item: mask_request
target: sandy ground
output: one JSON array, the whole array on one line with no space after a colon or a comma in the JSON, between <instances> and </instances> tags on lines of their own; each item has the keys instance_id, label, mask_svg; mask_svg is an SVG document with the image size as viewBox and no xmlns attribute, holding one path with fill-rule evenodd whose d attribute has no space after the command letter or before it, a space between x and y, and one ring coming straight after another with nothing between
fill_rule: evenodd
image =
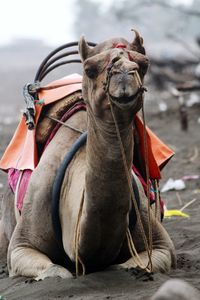
<instances>
[{"instance_id":1,"label":"sandy ground","mask_svg":"<svg viewBox=\"0 0 200 300\"><path fill-rule=\"evenodd\" d=\"M172 270L170 274L155 274L152 281L147 281L147 277L136 278L134 274L121 270L106 270L102 272L82 276L76 279L64 280L59 278L47 279L42 282L35 282L31 283L27 282L25 278L8 278L5 267L1 263L0 274L0 295L8 300L27 299L124 299L149 299L162 283L171 278L180 278L185 280L200 290L200 223L199 219L200 211L200 179L185 181L186 189L182 191L171 191L167 192L162 195L168 208L180 208L190 201L195 198L196 201L183 211L189 214L190 218L174 217L170 219L165 219L163 223L165 227L174 241L177 253L177 270ZM200 129L200 125L197 121L200 114L200 107L195 107L188 109L189 117L189 129L187 133L180 130L179 115L174 109L162 114L149 109L148 118L148 124L163 140L175 150L176 154L164 171L161 186L166 182L169 177L177 179L187 175L200 174L200 165L199 161L200 145L199 133ZM0 124L1 145L0 149L1 155L4 150L12 134L16 124L9 124ZM0 173L0 180L1 186L5 184L6 178L2 171ZM0 193L4 193L2 187Z\"/></svg>"}]
</instances>

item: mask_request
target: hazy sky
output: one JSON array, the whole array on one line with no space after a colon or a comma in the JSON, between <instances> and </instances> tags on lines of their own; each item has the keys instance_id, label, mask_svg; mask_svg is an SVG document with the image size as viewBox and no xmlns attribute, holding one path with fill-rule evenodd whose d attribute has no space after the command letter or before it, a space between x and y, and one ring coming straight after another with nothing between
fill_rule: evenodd
<instances>
[{"instance_id":1,"label":"hazy sky","mask_svg":"<svg viewBox=\"0 0 200 300\"><path fill-rule=\"evenodd\" d=\"M73 40L72 26L74 13L76 9L74 4L74 0L5 0L1 0L0 13L0 44L9 43L12 39L21 38L38 38L42 39L47 43L53 45L58 45ZM192 2L194 0L170 0L187 4ZM108 4L111 0L92 0Z\"/></svg>"},{"instance_id":2,"label":"hazy sky","mask_svg":"<svg viewBox=\"0 0 200 300\"><path fill-rule=\"evenodd\" d=\"M59 44L67 40L71 40L72 36L70 28L72 24L73 18L73 5L74 1L68 0L6 0L1 0L0 13L0 42L1 44L10 42L12 39L19 38L41 38L50 44Z\"/></svg>"}]
</instances>

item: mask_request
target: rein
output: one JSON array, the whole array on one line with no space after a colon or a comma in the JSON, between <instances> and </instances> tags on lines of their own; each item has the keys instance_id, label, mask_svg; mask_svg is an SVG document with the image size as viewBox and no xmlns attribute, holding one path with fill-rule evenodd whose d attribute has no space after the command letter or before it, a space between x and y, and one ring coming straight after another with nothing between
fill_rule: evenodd
<instances>
[{"instance_id":1,"label":"rein","mask_svg":"<svg viewBox=\"0 0 200 300\"><path fill-rule=\"evenodd\" d=\"M149 209L150 205L150 201L149 199L150 195L148 189L149 191L149 183L147 186L147 190L148 208L149 230L149 244L148 246L148 241L146 236L145 233L143 224L141 219L140 212L138 208L133 189L131 183L131 178L129 173L130 173L128 168L124 149L120 134L119 128L114 114L113 105L109 98L110 105L113 118L119 142L120 142L120 146L124 168L131 195L131 197L136 214L142 236L146 250L148 254L149 260L149 261L146 267L144 265L140 258L134 245L134 244L129 228L127 228L127 238L128 242L129 250L134 260L141 269L145 269L148 272L152 272L152 263L151 259L152 247L152 229L150 225L151 224L150 219L150 211Z\"/></svg>"},{"instance_id":2,"label":"rein","mask_svg":"<svg viewBox=\"0 0 200 300\"><path fill-rule=\"evenodd\" d=\"M54 121L66 127L71 129L76 132L83 134L85 132L68 124L58 119L48 115L45 115L45 117Z\"/></svg>"},{"instance_id":3,"label":"rein","mask_svg":"<svg viewBox=\"0 0 200 300\"><path fill-rule=\"evenodd\" d=\"M142 102L142 115L144 127L144 138L145 160L145 166L147 186L148 213L149 233L148 232L149 240L149 244L146 236L138 207L135 197L133 188L131 182L131 178L126 159L124 147L122 142L120 133L114 111L111 97L109 93L109 89L110 81L112 74L112 69L115 63L119 59L113 59L111 63L108 67L107 70L106 82L104 84L104 89L108 96L111 112L114 122L120 146L121 153L124 166L124 169L129 187L130 193L131 193L131 197L136 214L140 230L143 240L148 255L149 263L145 267L139 256L135 247L129 228L127 230L127 237L129 249L132 257L136 263L140 268L145 270L151 273L152 271L152 262L151 258L152 254L152 227L150 207L150 187L149 182L150 178L149 173L149 166L148 153L147 138L145 117L144 110L144 106ZM137 97L141 94L143 98L143 92L147 90L142 84L142 82L137 70L135 70L132 72L135 77L139 85L138 93L134 96ZM119 48L124 48L121 44Z\"/></svg>"}]
</instances>

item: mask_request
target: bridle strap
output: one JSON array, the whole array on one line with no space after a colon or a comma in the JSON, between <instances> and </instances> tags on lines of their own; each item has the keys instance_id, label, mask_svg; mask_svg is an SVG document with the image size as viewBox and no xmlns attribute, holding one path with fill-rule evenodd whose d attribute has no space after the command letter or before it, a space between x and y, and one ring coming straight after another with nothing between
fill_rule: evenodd
<instances>
[{"instance_id":1,"label":"bridle strap","mask_svg":"<svg viewBox=\"0 0 200 300\"><path fill-rule=\"evenodd\" d=\"M134 192L132 187L131 180L127 163L124 149L118 125L115 116L112 99L109 90L110 81L112 74L112 70L117 59L113 59L111 63L108 66L107 70L106 81L104 84L104 89L107 94L111 110L112 115L115 125L116 131L120 145L120 146L124 168L131 195L132 200L133 202L133 206L135 210L139 226L148 256L150 262L145 267L139 256L134 245L129 229L128 228L127 235L128 243L130 252L133 258L137 257L137 262L141 268L146 270L148 272L152 272L152 262L151 258L152 252L152 232L150 206L150 196L149 175L149 171L148 148L147 141L146 126L144 113L144 109L142 109L143 114L144 130L144 137L145 159L146 172L147 188L148 212L149 232L149 244L146 236L138 207L135 198ZM136 69L134 73L135 78L138 83L139 87L139 92L136 96L142 95L145 90L143 86L142 82L137 70Z\"/></svg>"}]
</instances>

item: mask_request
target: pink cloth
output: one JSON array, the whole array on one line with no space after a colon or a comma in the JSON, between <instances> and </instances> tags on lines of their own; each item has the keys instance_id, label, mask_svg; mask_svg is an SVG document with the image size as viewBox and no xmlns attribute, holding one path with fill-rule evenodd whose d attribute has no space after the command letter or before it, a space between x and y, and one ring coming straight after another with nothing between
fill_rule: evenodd
<instances>
[{"instance_id":1,"label":"pink cloth","mask_svg":"<svg viewBox=\"0 0 200 300\"><path fill-rule=\"evenodd\" d=\"M16 191L16 190L19 178L20 178L20 173L22 172L22 174L18 189L17 199L17 203L16 204L19 211L21 211L22 210L24 198L28 185L32 172L33 171L28 169L22 171L12 168L8 170L8 182L14 194Z\"/></svg>"},{"instance_id":2,"label":"pink cloth","mask_svg":"<svg viewBox=\"0 0 200 300\"><path fill-rule=\"evenodd\" d=\"M139 179L143 187L145 193L147 196L147 184L136 167L133 165L132 164L132 169L133 171ZM151 183L151 179L150 181L150 202L152 205L155 201L155 196L153 192L152 193L153 188ZM164 203L163 199L160 199L160 203L161 215L161 219L164 215Z\"/></svg>"},{"instance_id":3,"label":"pink cloth","mask_svg":"<svg viewBox=\"0 0 200 300\"><path fill-rule=\"evenodd\" d=\"M139 179L144 189L145 193L146 195L147 193L147 184L139 172L137 168L133 165L132 164L132 169L133 171ZM154 201L154 193L150 191L150 201ZM151 185L151 180L150 182L150 187Z\"/></svg>"}]
</instances>

